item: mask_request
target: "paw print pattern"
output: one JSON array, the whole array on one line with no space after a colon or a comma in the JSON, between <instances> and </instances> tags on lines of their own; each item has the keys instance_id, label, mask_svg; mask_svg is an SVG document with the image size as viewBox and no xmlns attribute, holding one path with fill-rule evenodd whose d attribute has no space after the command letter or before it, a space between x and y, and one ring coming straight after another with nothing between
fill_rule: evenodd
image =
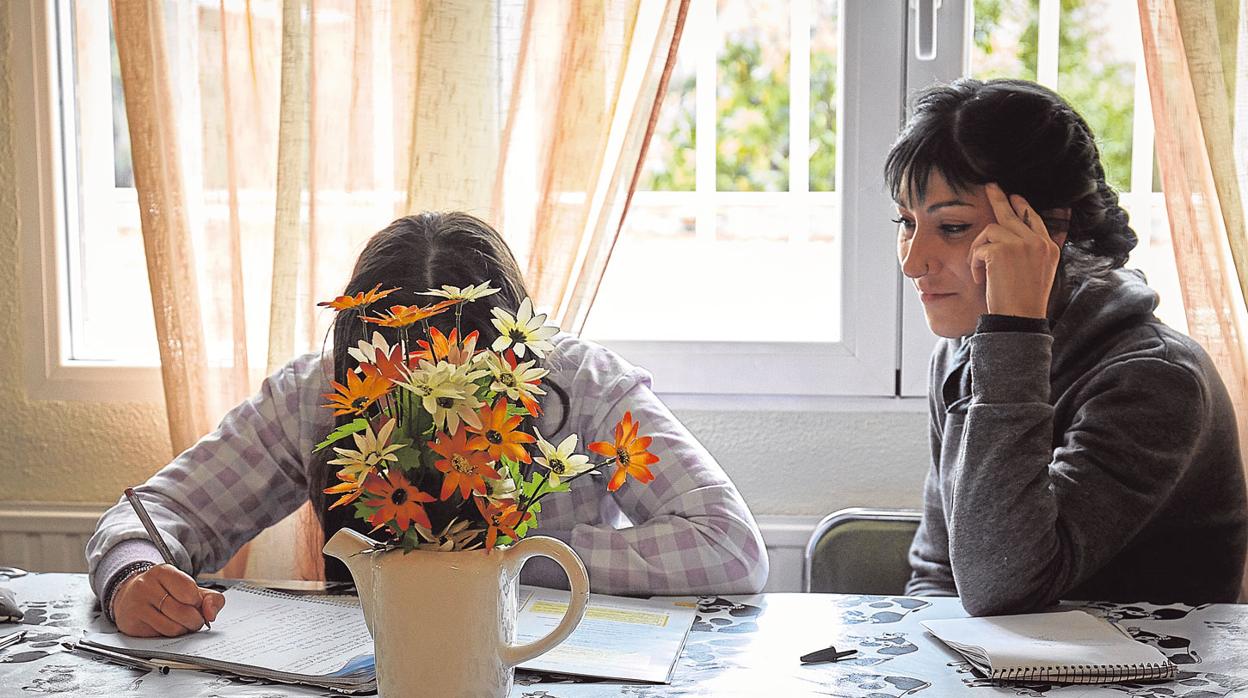
<instances>
[{"instance_id":1,"label":"paw print pattern","mask_svg":"<svg viewBox=\"0 0 1248 698\"><path fill-rule=\"evenodd\" d=\"M897 698L917 693L931 686L928 682L916 678L904 676L897 676L855 672L842 675L836 678L836 687L852 691L851 695L862 696L866 698Z\"/></svg>"},{"instance_id":2,"label":"paw print pattern","mask_svg":"<svg viewBox=\"0 0 1248 698\"><path fill-rule=\"evenodd\" d=\"M1127 630L1134 639L1157 648L1172 662L1177 665L1199 664L1202 660L1195 650L1191 646L1191 641L1186 638L1155 633L1136 627L1129 626Z\"/></svg>"},{"instance_id":3,"label":"paw print pattern","mask_svg":"<svg viewBox=\"0 0 1248 698\"><path fill-rule=\"evenodd\" d=\"M851 646L859 650L857 654L840 662L862 666L872 666L884 663L896 657L916 652L919 648L907 639L906 635L899 633L885 633L877 636L850 636Z\"/></svg>"},{"instance_id":4,"label":"paw print pattern","mask_svg":"<svg viewBox=\"0 0 1248 698\"><path fill-rule=\"evenodd\" d=\"M896 623L911 613L929 607L930 602L917 598L870 596L848 596L838 601L838 606L845 610L841 615L846 624L881 624Z\"/></svg>"},{"instance_id":5,"label":"paw print pattern","mask_svg":"<svg viewBox=\"0 0 1248 698\"><path fill-rule=\"evenodd\" d=\"M757 624L754 619L762 613L762 609L757 606L739 603L720 597L703 596L698 599L697 606L698 613L691 630L698 632L749 633L757 630Z\"/></svg>"}]
</instances>

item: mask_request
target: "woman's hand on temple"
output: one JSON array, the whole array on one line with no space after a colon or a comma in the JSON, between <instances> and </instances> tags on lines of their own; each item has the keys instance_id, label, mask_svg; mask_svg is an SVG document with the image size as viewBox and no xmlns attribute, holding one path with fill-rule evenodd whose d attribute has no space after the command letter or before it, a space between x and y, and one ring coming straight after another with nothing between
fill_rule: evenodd
<instances>
[{"instance_id":1,"label":"woman's hand on temple","mask_svg":"<svg viewBox=\"0 0 1248 698\"><path fill-rule=\"evenodd\" d=\"M1041 319L1047 317L1048 303L1061 255L1060 242L1051 237L1041 217L1022 196L1014 195L1008 197L995 182L985 185L985 193L994 211L997 222L986 226L971 245L970 260L973 278L978 283L986 283L986 300L989 313Z\"/></svg>"},{"instance_id":2,"label":"woman's hand on temple","mask_svg":"<svg viewBox=\"0 0 1248 698\"><path fill-rule=\"evenodd\" d=\"M139 637L173 637L196 631L206 623L213 621L225 603L225 597L218 592L198 587L195 580L172 565L162 563L122 582L113 597L113 614L118 628L123 634Z\"/></svg>"}]
</instances>

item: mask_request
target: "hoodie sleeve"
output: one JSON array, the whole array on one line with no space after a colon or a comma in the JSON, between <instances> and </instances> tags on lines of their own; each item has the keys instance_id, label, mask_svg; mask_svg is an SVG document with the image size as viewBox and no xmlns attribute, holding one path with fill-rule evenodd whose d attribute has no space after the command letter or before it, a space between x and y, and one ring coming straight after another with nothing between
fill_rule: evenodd
<instances>
[{"instance_id":1,"label":"hoodie sleeve","mask_svg":"<svg viewBox=\"0 0 1248 698\"><path fill-rule=\"evenodd\" d=\"M297 508L306 500L305 444L300 441L301 411L301 387L310 387L318 365L309 355L286 365L264 381L259 393L231 410L213 433L207 435L135 489L175 558L176 566L191 575L218 569L247 541ZM120 570L135 561L161 561L132 508L124 497L103 514L85 548L92 587L102 599Z\"/></svg>"},{"instance_id":2,"label":"hoodie sleeve","mask_svg":"<svg viewBox=\"0 0 1248 698\"><path fill-rule=\"evenodd\" d=\"M640 433L653 439L648 450L661 459L649 467L655 479L647 484L631 477L613 494L605 488L615 466L604 468L602 474L574 480L572 491L544 499L538 534L557 536L570 544L586 565L593 591L611 594L681 595L705 593L754 593L761 590L768 576L768 559L760 530L745 502L720 465L652 391L650 373L632 366L606 348L578 340L562 347L563 357L576 367L551 376L569 393L569 423L558 437L577 432L581 453L591 441L612 441L614 426L628 411L639 424ZM525 583L566 586L562 572L540 560L527 564ZM623 524L603 512L623 514Z\"/></svg>"},{"instance_id":3,"label":"hoodie sleeve","mask_svg":"<svg viewBox=\"0 0 1248 698\"><path fill-rule=\"evenodd\" d=\"M1125 356L1102 366L1087 377L1073 421L1063 434L1054 434L1054 409L1049 403L1052 337L1044 333L990 332L971 337L972 393L956 458L945 458L944 500L949 562L965 609L974 616L1022 612L1050 605L1113 558L1153 516L1168 496L1189 462L1208 408L1202 385L1190 371L1155 355Z\"/></svg>"}]
</instances>

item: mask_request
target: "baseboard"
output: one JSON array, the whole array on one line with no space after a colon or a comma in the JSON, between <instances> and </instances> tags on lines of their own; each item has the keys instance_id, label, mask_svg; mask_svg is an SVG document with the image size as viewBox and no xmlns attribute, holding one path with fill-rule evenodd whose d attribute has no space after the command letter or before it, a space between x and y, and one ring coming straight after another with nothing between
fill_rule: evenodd
<instances>
[{"instance_id":1,"label":"baseboard","mask_svg":"<svg viewBox=\"0 0 1248 698\"><path fill-rule=\"evenodd\" d=\"M33 571L86 572L84 546L102 513L111 505L95 504L60 505L41 503L7 503L0 506L0 565L13 566ZM770 559L770 574L766 588L768 592L801 592L804 546L820 517L770 515L757 517Z\"/></svg>"}]
</instances>

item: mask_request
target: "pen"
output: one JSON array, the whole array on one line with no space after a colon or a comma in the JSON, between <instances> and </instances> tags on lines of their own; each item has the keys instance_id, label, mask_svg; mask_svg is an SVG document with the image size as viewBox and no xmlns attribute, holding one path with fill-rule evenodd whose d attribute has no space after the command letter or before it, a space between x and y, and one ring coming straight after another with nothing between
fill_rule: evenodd
<instances>
[{"instance_id":1,"label":"pen","mask_svg":"<svg viewBox=\"0 0 1248 698\"><path fill-rule=\"evenodd\" d=\"M26 635L26 631L21 631L15 632L0 638L0 649L2 649L22 641Z\"/></svg>"},{"instance_id":2,"label":"pen","mask_svg":"<svg viewBox=\"0 0 1248 698\"><path fill-rule=\"evenodd\" d=\"M165 563L177 567L174 559L161 534L154 524L142 503L132 488L126 488L124 493L139 518L149 537L160 553ZM211 631L211 624L205 619L205 626Z\"/></svg>"},{"instance_id":3,"label":"pen","mask_svg":"<svg viewBox=\"0 0 1248 698\"><path fill-rule=\"evenodd\" d=\"M96 656L104 660L142 670L155 671L161 674L168 674L170 668L141 658L133 657L102 648L80 643L76 645L68 642L61 642L62 647L71 651L79 651Z\"/></svg>"},{"instance_id":4,"label":"pen","mask_svg":"<svg viewBox=\"0 0 1248 698\"><path fill-rule=\"evenodd\" d=\"M828 647L828 648L809 653L800 657L800 661L804 664L824 662L836 662L844 658L857 653L857 649L852 649L841 651L837 651L835 647Z\"/></svg>"}]
</instances>

